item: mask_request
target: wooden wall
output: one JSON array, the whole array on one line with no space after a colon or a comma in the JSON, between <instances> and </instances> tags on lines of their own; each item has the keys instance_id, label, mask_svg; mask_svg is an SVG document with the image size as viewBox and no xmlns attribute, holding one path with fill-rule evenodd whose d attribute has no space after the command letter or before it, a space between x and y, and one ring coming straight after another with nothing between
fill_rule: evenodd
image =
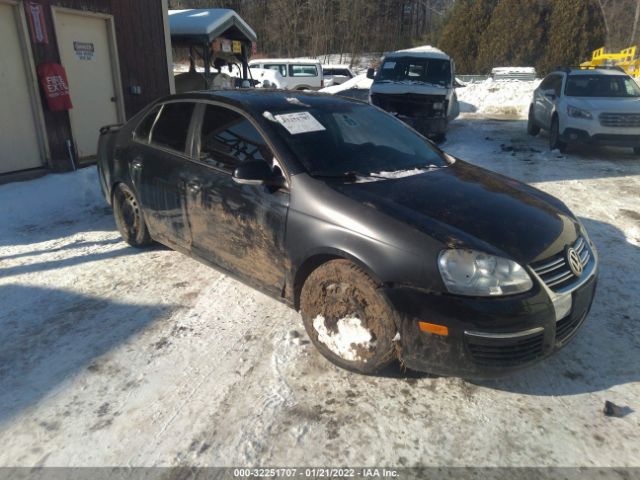
<instances>
[{"instance_id":1,"label":"wooden wall","mask_svg":"<svg viewBox=\"0 0 640 480\"><path fill-rule=\"evenodd\" d=\"M32 43L35 66L47 62L60 63L60 60L51 10L51 6L56 6L110 14L114 16L118 52L126 115L128 119L150 102L170 92L166 54L162 4L162 0L33 0L43 6L49 44ZM49 112L43 97L42 103L51 157L51 168L55 171L63 171L71 169L65 140L72 138L68 112ZM140 95L130 94L130 86L140 86L142 91Z\"/></svg>"}]
</instances>

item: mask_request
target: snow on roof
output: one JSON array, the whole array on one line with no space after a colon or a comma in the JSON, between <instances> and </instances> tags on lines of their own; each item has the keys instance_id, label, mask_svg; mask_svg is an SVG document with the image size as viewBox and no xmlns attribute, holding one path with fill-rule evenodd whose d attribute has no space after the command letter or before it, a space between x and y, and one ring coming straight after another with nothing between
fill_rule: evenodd
<instances>
[{"instance_id":1,"label":"snow on roof","mask_svg":"<svg viewBox=\"0 0 640 480\"><path fill-rule=\"evenodd\" d=\"M325 68L345 69L349 69L351 65L347 64L322 64L322 67Z\"/></svg>"},{"instance_id":2,"label":"snow on roof","mask_svg":"<svg viewBox=\"0 0 640 480\"><path fill-rule=\"evenodd\" d=\"M385 54L385 58L410 55L411 56L421 56L429 58L433 58L450 59L448 55L439 49L428 45L426 46L422 46L416 47L409 49L405 49L392 52Z\"/></svg>"},{"instance_id":3,"label":"snow on roof","mask_svg":"<svg viewBox=\"0 0 640 480\"><path fill-rule=\"evenodd\" d=\"M250 41L256 41L257 37L254 31L233 9L201 9L169 10L169 18L170 32L172 36L208 36L211 40L223 34L225 31L234 26Z\"/></svg>"}]
</instances>

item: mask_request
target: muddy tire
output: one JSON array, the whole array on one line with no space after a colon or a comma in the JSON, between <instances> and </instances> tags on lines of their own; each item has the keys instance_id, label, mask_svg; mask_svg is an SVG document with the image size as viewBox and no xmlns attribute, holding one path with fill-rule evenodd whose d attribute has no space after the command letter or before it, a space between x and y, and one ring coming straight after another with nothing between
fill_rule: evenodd
<instances>
[{"instance_id":1,"label":"muddy tire","mask_svg":"<svg viewBox=\"0 0 640 480\"><path fill-rule=\"evenodd\" d=\"M152 241L148 231L144 217L138 201L134 193L125 184L119 184L115 189L113 195L113 209L116 225L124 241L133 247L140 248L150 244Z\"/></svg>"},{"instance_id":2,"label":"muddy tire","mask_svg":"<svg viewBox=\"0 0 640 480\"><path fill-rule=\"evenodd\" d=\"M558 149L561 153L565 152L567 148L567 144L560 140L559 124L559 120L557 116L553 116L551 124L549 134L549 146L551 151Z\"/></svg>"},{"instance_id":3,"label":"muddy tire","mask_svg":"<svg viewBox=\"0 0 640 480\"><path fill-rule=\"evenodd\" d=\"M533 112L534 107L532 104L529 109L528 119L527 126L527 133L532 136L537 136L540 132L540 127L536 124L534 116L534 110Z\"/></svg>"},{"instance_id":4,"label":"muddy tire","mask_svg":"<svg viewBox=\"0 0 640 480\"><path fill-rule=\"evenodd\" d=\"M389 364L397 357L394 341L397 331L397 313L378 290L378 286L363 270L347 260L333 260L321 266L309 275L302 288L300 302L302 316L305 328L313 344L328 360L342 368L365 374L375 373Z\"/></svg>"}]
</instances>

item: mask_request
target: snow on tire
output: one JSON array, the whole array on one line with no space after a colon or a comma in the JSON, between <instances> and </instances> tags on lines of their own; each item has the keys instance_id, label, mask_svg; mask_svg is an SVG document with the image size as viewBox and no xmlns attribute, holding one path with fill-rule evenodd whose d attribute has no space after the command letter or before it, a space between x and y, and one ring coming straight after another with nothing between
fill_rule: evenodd
<instances>
[{"instance_id":1,"label":"snow on tire","mask_svg":"<svg viewBox=\"0 0 640 480\"><path fill-rule=\"evenodd\" d=\"M321 266L309 275L302 289L300 301L302 317L306 331L314 345L331 362L343 368L366 374L375 373L389 364L397 358L395 345L397 313L380 293L375 282L361 269L347 260L333 260Z\"/></svg>"}]
</instances>

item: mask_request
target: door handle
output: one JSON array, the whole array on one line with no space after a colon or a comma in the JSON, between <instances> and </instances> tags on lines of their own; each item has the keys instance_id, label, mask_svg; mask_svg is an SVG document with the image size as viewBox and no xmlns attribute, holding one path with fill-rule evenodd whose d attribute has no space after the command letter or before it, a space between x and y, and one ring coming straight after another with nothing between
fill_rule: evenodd
<instances>
[{"instance_id":1,"label":"door handle","mask_svg":"<svg viewBox=\"0 0 640 480\"><path fill-rule=\"evenodd\" d=\"M134 170L139 170L141 169L143 165L141 160L140 159L136 159L132 161L131 165Z\"/></svg>"}]
</instances>

